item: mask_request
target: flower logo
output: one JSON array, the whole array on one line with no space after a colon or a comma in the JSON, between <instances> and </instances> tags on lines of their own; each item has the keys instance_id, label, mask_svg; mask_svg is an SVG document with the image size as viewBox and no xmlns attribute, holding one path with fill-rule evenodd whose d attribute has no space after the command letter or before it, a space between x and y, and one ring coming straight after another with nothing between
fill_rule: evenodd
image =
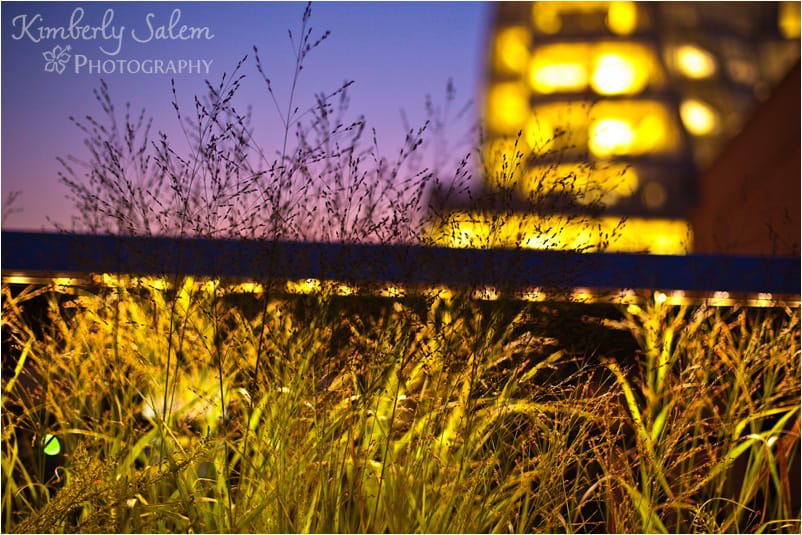
<instances>
[{"instance_id":1,"label":"flower logo","mask_svg":"<svg viewBox=\"0 0 802 535\"><path fill-rule=\"evenodd\" d=\"M65 66L71 57L69 52L71 48L69 44L64 47L63 48L57 44L52 50L43 52L43 55L46 61L45 68L46 72L56 72L61 75L65 71Z\"/></svg>"}]
</instances>

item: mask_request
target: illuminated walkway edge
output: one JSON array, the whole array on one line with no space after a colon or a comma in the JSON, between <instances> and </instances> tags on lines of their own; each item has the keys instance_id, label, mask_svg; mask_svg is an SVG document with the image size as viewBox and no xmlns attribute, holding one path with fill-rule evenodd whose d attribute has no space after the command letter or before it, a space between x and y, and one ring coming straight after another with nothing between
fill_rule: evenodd
<instances>
[{"instance_id":1,"label":"illuminated walkway edge","mask_svg":"<svg viewBox=\"0 0 802 535\"><path fill-rule=\"evenodd\" d=\"M310 278L358 283L390 283L431 285L611 289L665 289L698 292L764 293L790 295L800 295L800 259L796 257L755 257L708 255L667 256L617 253L582 253L517 249L498 249L486 250L400 245L345 244L209 239L183 239L159 237L129 237L2 231L2 271L4 279L21 273L48 276L93 273L123 273L139 275L191 274L195 276L258 280Z\"/></svg>"}]
</instances>

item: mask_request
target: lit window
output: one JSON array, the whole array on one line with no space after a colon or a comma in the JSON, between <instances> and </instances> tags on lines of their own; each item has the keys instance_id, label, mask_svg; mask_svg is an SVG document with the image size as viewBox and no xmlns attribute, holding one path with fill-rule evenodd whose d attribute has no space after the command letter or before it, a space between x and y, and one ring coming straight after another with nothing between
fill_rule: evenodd
<instances>
[{"instance_id":1,"label":"lit window","mask_svg":"<svg viewBox=\"0 0 802 535\"><path fill-rule=\"evenodd\" d=\"M599 156L620 155L630 153L633 144L635 140L635 132L630 123L626 121L618 119L605 119L594 122L591 127L590 132L589 147L593 153Z\"/></svg>"},{"instance_id":2,"label":"lit window","mask_svg":"<svg viewBox=\"0 0 802 535\"><path fill-rule=\"evenodd\" d=\"M561 64L551 64L542 66L532 72L532 84L535 89L542 93L549 93L559 90L578 90L584 88L587 84L587 75L585 66L580 63L563 63Z\"/></svg>"},{"instance_id":3,"label":"lit window","mask_svg":"<svg viewBox=\"0 0 802 535\"><path fill-rule=\"evenodd\" d=\"M506 73L521 74L525 72L529 59L529 46L531 37L529 32L526 28L519 26L512 26L499 31L496 37L495 44L495 67L498 72Z\"/></svg>"},{"instance_id":4,"label":"lit window","mask_svg":"<svg viewBox=\"0 0 802 535\"><path fill-rule=\"evenodd\" d=\"M528 121L524 131L524 137L527 144L532 152L540 154L547 152L553 144L554 138L554 131L549 122L542 118L534 116Z\"/></svg>"},{"instance_id":5,"label":"lit window","mask_svg":"<svg viewBox=\"0 0 802 535\"><path fill-rule=\"evenodd\" d=\"M645 219L631 218L626 220L617 238L611 242L610 251L633 252L645 251L654 254L665 254L669 255L686 254L690 248L692 240L692 231L689 223L679 220Z\"/></svg>"},{"instance_id":6,"label":"lit window","mask_svg":"<svg viewBox=\"0 0 802 535\"><path fill-rule=\"evenodd\" d=\"M588 45L578 44L559 44L540 48L533 53L530 71L530 82L533 89L538 92L547 94L557 91L577 91L585 88L588 82L587 59L590 51Z\"/></svg>"},{"instance_id":7,"label":"lit window","mask_svg":"<svg viewBox=\"0 0 802 535\"><path fill-rule=\"evenodd\" d=\"M645 84L646 80L643 71L639 73L636 67L632 62L617 54L601 54L596 60L592 82L592 86L598 93L606 95L625 94L630 94L641 90Z\"/></svg>"},{"instance_id":8,"label":"lit window","mask_svg":"<svg viewBox=\"0 0 802 535\"><path fill-rule=\"evenodd\" d=\"M573 194L579 203L587 203L599 201L610 204L615 202L622 197L629 197L637 190L639 179L636 171L633 167L624 164L592 165L585 163L564 163L555 165L543 165L533 167L520 186L524 197L545 195L551 192L567 192Z\"/></svg>"},{"instance_id":9,"label":"lit window","mask_svg":"<svg viewBox=\"0 0 802 535\"><path fill-rule=\"evenodd\" d=\"M680 73L689 78L696 79L701 79L710 77L714 75L716 71L716 63L714 57L707 51L695 45L683 45L676 48L674 52L674 59L676 66Z\"/></svg>"},{"instance_id":10,"label":"lit window","mask_svg":"<svg viewBox=\"0 0 802 535\"><path fill-rule=\"evenodd\" d=\"M523 215L511 214L506 216L462 213L452 213L432 234L438 244L453 247L521 247L525 248L592 251L602 249L613 252L648 252L654 254L687 254L692 238L691 227L686 221L677 220L629 218L623 224L618 217L578 218L558 215L542 216L529 214Z\"/></svg>"},{"instance_id":11,"label":"lit window","mask_svg":"<svg viewBox=\"0 0 802 535\"><path fill-rule=\"evenodd\" d=\"M553 103L536 106L523 129L525 146L539 155L550 151L571 150L578 147L588 147L597 156L655 154L664 154L674 152L680 144L679 126L665 103L652 100L603 100L591 105L586 102L567 102Z\"/></svg>"},{"instance_id":12,"label":"lit window","mask_svg":"<svg viewBox=\"0 0 802 535\"><path fill-rule=\"evenodd\" d=\"M558 6L550 2L534 2L532 6L532 15L534 24L538 30L544 33L551 34L559 32L562 27Z\"/></svg>"},{"instance_id":13,"label":"lit window","mask_svg":"<svg viewBox=\"0 0 802 535\"><path fill-rule=\"evenodd\" d=\"M608 13L607 20L608 26L613 33L620 35L629 35L637 28L637 9L634 2L626 1L619 2L611 2Z\"/></svg>"},{"instance_id":14,"label":"lit window","mask_svg":"<svg viewBox=\"0 0 802 535\"><path fill-rule=\"evenodd\" d=\"M606 95L621 94L634 94L641 91L649 84L657 86L663 82L662 72L653 48L637 43L611 42L601 42L591 45L584 43L563 43L539 47L533 51L529 76L531 87L537 92L545 94L560 92L580 91L586 89L589 83L597 93Z\"/></svg>"},{"instance_id":15,"label":"lit window","mask_svg":"<svg viewBox=\"0 0 802 535\"><path fill-rule=\"evenodd\" d=\"M584 29L601 30L607 29L618 35L629 35L637 28L638 20L638 11L634 2L626 1L607 2L593 1L569 1L565 2L540 1L532 3L532 20L536 28L543 33L554 34L563 29L562 15L567 14L579 15L581 19L580 23ZM604 26L597 26L596 21L600 18L595 15L604 15Z\"/></svg>"},{"instance_id":16,"label":"lit window","mask_svg":"<svg viewBox=\"0 0 802 535\"><path fill-rule=\"evenodd\" d=\"M534 108L532 112L532 118L527 124L525 131L529 145L539 153L555 150L570 149L569 148L587 144L587 132L590 109L590 104L583 102L561 102L541 105Z\"/></svg>"},{"instance_id":17,"label":"lit window","mask_svg":"<svg viewBox=\"0 0 802 535\"><path fill-rule=\"evenodd\" d=\"M490 89L488 97L488 127L497 133L508 134L517 133L522 127L529 114L528 94L524 86L516 82L498 83Z\"/></svg>"},{"instance_id":18,"label":"lit window","mask_svg":"<svg viewBox=\"0 0 802 535\"><path fill-rule=\"evenodd\" d=\"M676 150L680 142L679 130L665 103L647 100L625 100L611 101L599 101L594 107L591 114L593 120L588 133L588 147L595 156L606 157L611 156L668 153Z\"/></svg>"},{"instance_id":19,"label":"lit window","mask_svg":"<svg viewBox=\"0 0 802 535\"><path fill-rule=\"evenodd\" d=\"M646 115L641 119L638 130L638 140L640 145L648 152L659 149L659 147L666 145L666 141L671 138L670 134L667 128L667 119L659 114L653 113Z\"/></svg>"},{"instance_id":20,"label":"lit window","mask_svg":"<svg viewBox=\"0 0 802 535\"><path fill-rule=\"evenodd\" d=\"M787 1L780 4L779 17L778 25L783 36L787 39L798 39L800 36L800 2L789 2Z\"/></svg>"},{"instance_id":21,"label":"lit window","mask_svg":"<svg viewBox=\"0 0 802 535\"><path fill-rule=\"evenodd\" d=\"M718 130L720 121L716 112L711 106L701 101L694 99L689 99L682 102L680 106L680 114L682 121L689 133L693 135L700 136L716 133Z\"/></svg>"}]
</instances>

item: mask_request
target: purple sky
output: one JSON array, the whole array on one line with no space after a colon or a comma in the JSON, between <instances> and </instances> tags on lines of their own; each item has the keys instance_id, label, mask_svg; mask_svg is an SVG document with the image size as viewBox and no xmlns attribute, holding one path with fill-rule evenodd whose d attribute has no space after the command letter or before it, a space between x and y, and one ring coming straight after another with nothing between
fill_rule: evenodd
<instances>
[{"instance_id":1,"label":"purple sky","mask_svg":"<svg viewBox=\"0 0 802 535\"><path fill-rule=\"evenodd\" d=\"M23 192L14 206L22 212L4 212L4 228L40 230L53 227L47 220L68 224L72 207L65 188L57 180L58 156L86 157L80 133L68 120L68 116L102 115L92 93L102 78L108 83L113 101L120 109L128 101L134 110L145 108L154 119L154 128L176 136L177 121L170 105L170 78L174 78L188 110L191 95L203 93L205 78L217 83L246 54L250 54L238 103L254 106L255 129L266 147L277 145L280 123L253 61L252 47L256 45L279 94L286 95L292 72L292 53L287 30L298 31L305 3L154 3L64 3L4 2L2 8L2 199L14 190ZM331 37L311 55L301 79L297 103L310 107L314 93L336 89L345 79L356 81L351 91L351 114L363 114L378 132L380 149L389 156L396 152L403 138L401 110L405 111L413 124L423 120L426 94L441 102L448 79L453 78L460 103L479 100L492 7L484 3L325 3L313 4L311 25L316 35L330 29ZM165 70L168 60L212 61L208 72L133 74L132 69L158 68L148 60L162 60ZM168 26L176 8L180 11L173 34L183 25L196 28L198 39L157 39L159 26ZM102 74L88 70L100 62L116 71ZM119 60L124 60L126 72L119 73Z\"/></svg>"}]
</instances>

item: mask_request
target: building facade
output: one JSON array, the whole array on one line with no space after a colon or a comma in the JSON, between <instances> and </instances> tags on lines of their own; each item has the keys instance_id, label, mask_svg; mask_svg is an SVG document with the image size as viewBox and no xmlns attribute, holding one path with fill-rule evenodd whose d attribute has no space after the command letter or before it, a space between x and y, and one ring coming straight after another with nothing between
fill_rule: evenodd
<instances>
[{"instance_id":1,"label":"building facade","mask_svg":"<svg viewBox=\"0 0 802 535\"><path fill-rule=\"evenodd\" d=\"M485 190L473 203L445 205L434 240L458 248L492 246L647 252L658 254L683 254L696 251L764 254L793 252L792 237L774 237L772 247L736 245L729 233L746 235L727 219L737 198L749 198L740 220L754 228L761 223L744 217L764 218L773 233L787 234L796 223L796 253L799 249L799 95L787 113L762 111L778 104L774 93L781 88L792 102L794 65L798 76L800 22L799 3L573 2L518 2L498 4L488 50L485 100L486 138L480 164ZM730 148L737 138L740 147L762 142L769 149L778 119L786 119L787 162L775 165L777 155L766 155L749 177L733 175L733 170L745 169L746 148ZM793 198L795 208L775 205ZM762 120L752 120L753 114L770 114ZM775 210L789 215L780 221ZM770 165L761 177L758 167ZM796 138L796 155L789 152Z\"/></svg>"}]
</instances>

